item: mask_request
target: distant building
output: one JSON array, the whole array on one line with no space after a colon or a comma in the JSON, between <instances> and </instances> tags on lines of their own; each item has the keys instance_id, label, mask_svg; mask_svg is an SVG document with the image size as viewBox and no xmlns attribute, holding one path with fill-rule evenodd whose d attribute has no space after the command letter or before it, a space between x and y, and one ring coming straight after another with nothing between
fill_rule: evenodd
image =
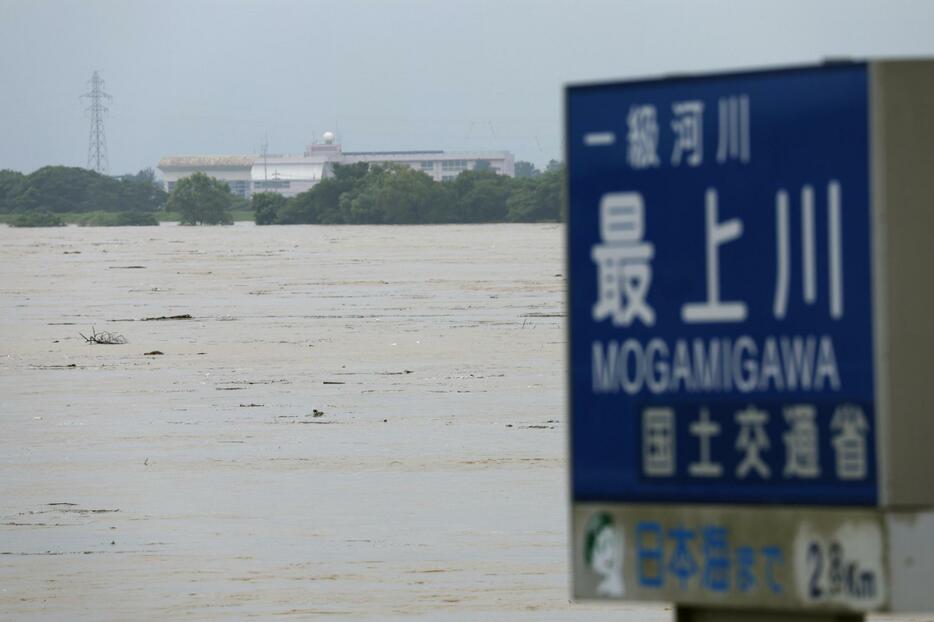
<instances>
[{"instance_id":1,"label":"distant building","mask_svg":"<svg viewBox=\"0 0 934 622\"><path fill-rule=\"evenodd\" d=\"M263 192L276 192L290 197L309 190L319 181L330 174L330 160L317 156L259 156L254 159L250 173L252 184L249 194Z\"/></svg>"},{"instance_id":2,"label":"distant building","mask_svg":"<svg viewBox=\"0 0 934 622\"><path fill-rule=\"evenodd\" d=\"M170 193L178 181L198 171L227 182L234 194L247 198L257 192L275 192L290 197L308 190L321 180L333 175L333 164L347 164L366 162L377 164L398 163L426 173L436 181L450 181L461 172L480 168L511 177L515 175L514 156L506 151L446 152L437 150L407 151L344 152L331 132L325 132L323 141L309 145L302 156L264 155L217 156L168 156L161 159L158 166L165 179L165 189Z\"/></svg>"},{"instance_id":3,"label":"distant building","mask_svg":"<svg viewBox=\"0 0 934 622\"><path fill-rule=\"evenodd\" d=\"M255 157L244 155L240 156L169 156L161 159L157 167L164 175L166 192L171 192L178 180L197 172L202 172L210 176L226 181L234 194L241 196L249 196L252 185L251 171Z\"/></svg>"}]
</instances>

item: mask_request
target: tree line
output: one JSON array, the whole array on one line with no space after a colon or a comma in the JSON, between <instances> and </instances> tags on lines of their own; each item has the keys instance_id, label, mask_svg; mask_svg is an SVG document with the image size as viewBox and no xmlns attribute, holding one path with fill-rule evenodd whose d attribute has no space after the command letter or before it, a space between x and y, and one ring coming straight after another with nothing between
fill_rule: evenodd
<instances>
[{"instance_id":1,"label":"tree line","mask_svg":"<svg viewBox=\"0 0 934 622\"><path fill-rule=\"evenodd\" d=\"M361 163L333 166L333 175L321 181L308 191L290 198L274 193L253 194L252 201L256 223L261 225L282 224L419 224L559 221L563 219L563 167L553 160L545 172L540 172L528 163L517 163L524 176L515 178L499 175L489 170L464 170L452 181L436 182L427 174L402 164L378 164Z\"/></svg>"},{"instance_id":2,"label":"tree line","mask_svg":"<svg viewBox=\"0 0 934 622\"><path fill-rule=\"evenodd\" d=\"M154 212L164 207L168 196L156 180L153 169L146 169L134 175L111 177L83 168L59 166L47 166L28 174L7 170L0 171L0 213L13 214L47 213L60 214L100 211L105 212Z\"/></svg>"},{"instance_id":3,"label":"tree line","mask_svg":"<svg viewBox=\"0 0 934 622\"><path fill-rule=\"evenodd\" d=\"M251 203L232 194L227 183L199 172L178 181L169 195L163 191L151 168L122 177L109 177L86 169L50 165L27 175L9 170L0 171L0 214L12 215L11 224L22 226L60 226L67 215L70 222L93 226L158 224L154 214L162 209L177 216L183 224L230 224L230 210L252 207L256 224L416 224L561 221L563 217L564 168L553 160L543 173L527 162L516 162L516 178L498 175L487 167L464 171L451 181L436 182L427 174L402 164L367 164L333 165L333 174L307 191L289 199L277 193L254 193Z\"/></svg>"}]
</instances>

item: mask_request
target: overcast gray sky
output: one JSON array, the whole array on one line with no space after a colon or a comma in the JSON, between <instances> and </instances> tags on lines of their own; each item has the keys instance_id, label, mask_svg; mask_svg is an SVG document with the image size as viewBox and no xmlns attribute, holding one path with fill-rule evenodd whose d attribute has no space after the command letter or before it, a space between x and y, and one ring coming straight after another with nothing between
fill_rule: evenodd
<instances>
[{"instance_id":1,"label":"overcast gray sky","mask_svg":"<svg viewBox=\"0 0 934 622\"><path fill-rule=\"evenodd\" d=\"M94 69L99 70L113 99L105 124L112 174L152 167L166 154L257 153L266 132L271 153L300 153L313 136L335 129L346 150L433 149L506 149L539 165L561 154L561 87L567 82L818 61L828 56L934 56L934 1L680 1L437 0L213 1L181 0L136 1L0 0L0 167L28 172L47 164L86 165L89 121L80 98Z\"/></svg>"}]
</instances>

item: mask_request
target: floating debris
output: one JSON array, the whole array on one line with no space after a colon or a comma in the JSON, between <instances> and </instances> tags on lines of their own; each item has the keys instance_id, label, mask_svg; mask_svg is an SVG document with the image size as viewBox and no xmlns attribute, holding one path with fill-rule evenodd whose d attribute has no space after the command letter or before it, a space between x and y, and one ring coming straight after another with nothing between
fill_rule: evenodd
<instances>
[{"instance_id":1,"label":"floating debris","mask_svg":"<svg viewBox=\"0 0 934 622\"><path fill-rule=\"evenodd\" d=\"M127 344L126 338L122 335L106 331L99 333L92 326L92 333L90 337L86 336L81 333L78 334L88 343L111 345Z\"/></svg>"},{"instance_id":2,"label":"floating debris","mask_svg":"<svg viewBox=\"0 0 934 622\"><path fill-rule=\"evenodd\" d=\"M151 317L143 318L139 321L155 321L178 320L190 320L194 318L189 314L183 314L179 315L167 316Z\"/></svg>"}]
</instances>

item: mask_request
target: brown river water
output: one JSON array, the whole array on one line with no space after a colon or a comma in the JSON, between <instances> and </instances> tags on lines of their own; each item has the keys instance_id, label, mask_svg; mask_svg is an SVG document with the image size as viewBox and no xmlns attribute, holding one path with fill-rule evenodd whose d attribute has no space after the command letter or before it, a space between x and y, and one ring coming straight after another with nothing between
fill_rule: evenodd
<instances>
[{"instance_id":1,"label":"brown river water","mask_svg":"<svg viewBox=\"0 0 934 622\"><path fill-rule=\"evenodd\" d=\"M377 227L262 227L240 224L230 227L0 229L0 620L155 620L310 619L337 616L349 620L594 620L669 621L671 612L662 606L575 604L569 602L563 298L563 229L556 225ZM83 341L93 330L121 334L128 343L108 346ZM192 319L141 321L146 318L187 314Z\"/></svg>"},{"instance_id":2,"label":"brown river water","mask_svg":"<svg viewBox=\"0 0 934 622\"><path fill-rule=\"evenodd\" d=\"M557 225L378 227L257 227L246 223L228 227L0 229L0 620L213 620L270 619L570 621L670 622L670 607L627 603L612 605L569 603L568 570L563 229ZM92 330L123 335L127 344L86 344ZM180 315L191 319L142 321L146 318ZM928 615L885 619L930 620Z\"/></svg>"}]
</instances>

